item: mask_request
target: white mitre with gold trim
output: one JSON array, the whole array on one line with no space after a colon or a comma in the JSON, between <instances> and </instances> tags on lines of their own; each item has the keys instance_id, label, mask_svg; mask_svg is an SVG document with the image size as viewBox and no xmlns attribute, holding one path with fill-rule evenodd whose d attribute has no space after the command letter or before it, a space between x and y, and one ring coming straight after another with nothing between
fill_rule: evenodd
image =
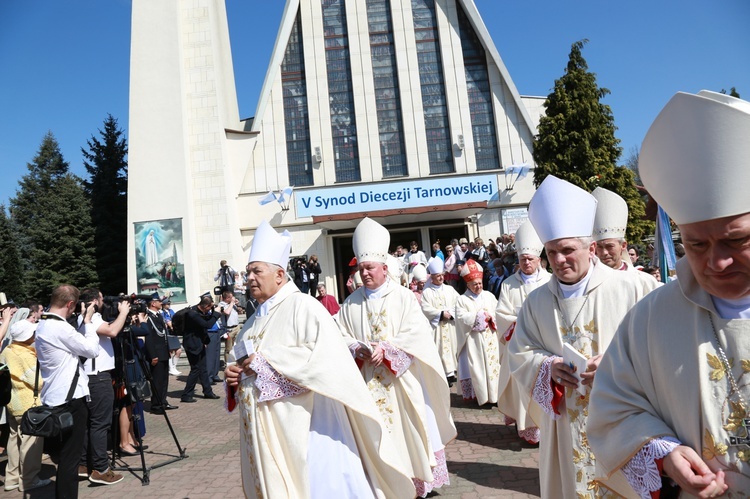
<instances>
[{"instance_id":1,"label":"white mitre with gold trim","mask_svg":"<svg viewBox=\"0 0 750 499\"><path fill-rule=\"evenodd\" d=\"M597 199L597 204L592 236L595 241L607 239L624 239L626 234L628 215L628 207L626 201L620 196L614 192L598 186L591 194Z\"/></svg>"},{"instance_id":2,"label":"white mitre with gold trim","mask_svg":"<svg viewBox=\"0 0 750 499\"><path fill-rule=\"evenodd\" d=\"M544 246L530 221L526 221L518 228L515 234L515 241L518 255L524 255L540 256Z\"/></svg>"},{"instance_id":3,"label":"white mitre with gold trim","mask_svg":"<svg viewBox=\"0 0 750 499\"><path fill-rule=\"evenodd\" d=\"M592 195L579 187L549 174L539 187L531 199L528 210L530 220L541 241L545 244L550 241L564 238L587 237L591 236L597 201Z\"/></svg>"},{"instance_id":4,"label":"white mitre with gold trim","mask_svg":"<svg viewBox=\"0 0 750 499\"><path fill-rule=\"evenodd\" d=\"M357 226L354 232L352 244L355 255L358 263L371 262L382 263L386 263L389 254L388 250L390 243L390 235L387 229L377 222L367 217L365 217Z\"/></svg>"},{"instance_id":5,"label":"white mitre with gold trim","mask_svg":"<svg viewBox=\"0 0 750 499\"><path fill-rule=\"evenodd\" d=\"M696 95L680 92L673 96L653 122L644 140L639 156L639 174L649 193L677 224L686 224L744 214L750 212L750 102L722 94L703 90Z\"/></svg>"},{"instance_id":6,"label":"white mitre with gold trim","mask_svg":"<svg viewBox=\"0 0 750 499\"><path fill-rule=\"evenodd\" d=\"M292 241L291 234L286 230L281 234L277 233L266 220L263 220L256 230L249 255L248 262L262 262L274 264L286 270L289 260Z\"/></svg>"}]
</instances>

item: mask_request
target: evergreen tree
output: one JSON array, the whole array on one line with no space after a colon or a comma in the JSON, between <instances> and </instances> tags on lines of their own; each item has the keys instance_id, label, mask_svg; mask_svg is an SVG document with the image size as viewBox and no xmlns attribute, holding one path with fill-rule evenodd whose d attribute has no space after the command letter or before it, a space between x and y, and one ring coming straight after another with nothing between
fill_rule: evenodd
<instances>
[{"instance_id":1,"label":"evergreen tree","mask_svg":"<svg viewBox=\"0 0 750 499\"><path fill-rule=\"evenodd\" d=\"M649 233L648 224L642 220L645 210L643 202L636 189L633 170L615 165L622 151L615 133L614 118L610 107L600 100L610 93L608 89L598 87L596 80L596 75L588 70L588 66L582 55L582 48L589 41L581 40L572 45L565 74L555 82L553 91L545 100L546 115L541 117L534 143L533 157L536 165L534 176L534 182L537 188L550 173L590 192L598 186L611 190L624 198L629 206L628 240L634 242L642 240Z\"/></svg>"},{"instance_id":2,"label":"evergreen tree","mask_svg":"<svg viewBox=\"0 0 750 499\"><path fill-rule=\"evenodd\" d=\"M16 303L20 303L26 298L23 286L23 267L19 251L19 246L16 235L9 218L7 217L5 205L0 205L0 282L2 286L0 290L4 292L9 299L12 298Z\"/></svg>"},{"instance_id":3,"label":"evergreen tree","mask_svg":"<svg viewBox=\"0 0 750 499\"><path fill-rule=\"evenodd\" d=\"M88 151L82 148L85 168L90 176L89 180L84 180L84 188L91 205L91 217L95 230L96 272L104 294L112 295L127 291L127 197L127 147L123 131L118 128L117 120L109 114L104 123L104 129L99 131L101 140L93 136L87 141Z\"/></svg>"},{"instance_id":4,"label":"evergreen tree","mask_svg":"<svg viewBox=\"0 0 750 499\"><path fill-rule=\"evenodd\" d=\"M90 216L90 207L79 178L70 173L61 153L57 141L49 131L43 139L39 151L31 163L26 164L30 172L22 178L15 198L11 199L11 218L21 242L25 262L24 285L26 298L34 298L46 302L53 288L62 283L72 284L80 288L98 285L94 265L94 233Z\"/></svg>"}]
</instances>

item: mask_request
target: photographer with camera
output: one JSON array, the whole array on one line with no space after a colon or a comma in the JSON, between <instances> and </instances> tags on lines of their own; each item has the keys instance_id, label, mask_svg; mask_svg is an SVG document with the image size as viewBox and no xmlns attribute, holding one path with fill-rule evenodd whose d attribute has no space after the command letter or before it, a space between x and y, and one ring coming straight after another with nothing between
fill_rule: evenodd
<instances>
[{"instance_id":1,"label":"photographer with camera","mask_svg":"<svg viewBox=\"0 0 750 499\"><path fill-rule=\"evenodd\" d=\"M104 306L104 297L98 288L86 288L81 294L80 298L87 308L93 304L94 312L91 318L92 327L98 336L99 352L96 358L85 360L84 369L88 377L89 398L87 430L84 436L84 446L78 470L78 478L87 478L90 482L103 485L111 485L121 481L123 476L112 471L109 466L107 452L108 435L112 422L112 411L114 402L113 373L115 366L115 355L112 341L123 329L130 311L130 304L126 301L119 302L117 306L117 317L110 323L105 321L101 313ZM79 315L78 322L79 332L84 333L84 318Z\"/></svg>"},{"instance_id":2,"label":"photographer with camera","mask_svg":"<svg viewBox=\"0 0 750 499\"><path fill-rule=\"evenodd\" d=\"M187 403L197 402L194 396L196 384L200 381L203 388L203 397L207 399L219 399L220 397L213 392L207 369L206 346L209 342L207 330L213 326L220 317L220 313L214 310L214 303L209 291L201 296L199 304L190 308L185 317L183 345L187 355L190 366L190 371L180 401Z\"/></svg>"},{"instance_id":3,"label":"photographer with camera","mask_svg":"<svg viewBox=\"0 0 750 499\"><path fill-rule=\"evenodd\" d=\"M149 363L154 386L156 390L151 395L151 413L161 415L166 410L178 408L168 403L167 396L169 377L169 362L170 358L166 326L161 313L162 301L157 292L150 296L147 310L139 314L139 325L132 328L136 336L145 336L145 351L146 359Z\"/></svg>"},{"instance_id":4,"label":"photographer with camera","mask_svg":"<svg viewBox=\"0 0 750 499\"><path fill-rule=\"evenodd\" d=\"M235 281L238 274L232 267L228 265L226 260L221 260L219 269L214 277L214 281L218 281L218 287L221 290L214 294L219 294L225 291L233 291L234 289Z\"/></svg>"},{"instance_id":5,"label":"photographer with camera","mask_svg":"<svg viewBox=\"0 0 750 499\"><path fill-rule=\"evenodd\" d=\"M229 354L233 347L237 335L239 331L239 315L237 310L238 300L232 293L224 292L222 295L222 301L218 304L221 314L221 331L225 339L224 358L225 364L228 362Z\"/></svg>"},{"instance_id":6,"label":"photographer with camera","mask_svg":"<svg viewBox=\"0 0 750 499\"><path fill-rule=\"evenodd\" d=\"M76 309L80 292L75 286L63 284L54 289L51 296L49 311L42 316L36 331L36 347L43 383L41 394L41 403L51 407L67 405L73 421L72 429L61 434L55 488L55 496L59 499L78 497L77 470L83 445L88 415L88 408L86 400L89 396L88 378L78 356L92 359L98 356L100 347L95 325L91 323L94 312L94 302L80 312L84 317L84 335L80 333L66 321Z\"/></svg>"}]
</instances>

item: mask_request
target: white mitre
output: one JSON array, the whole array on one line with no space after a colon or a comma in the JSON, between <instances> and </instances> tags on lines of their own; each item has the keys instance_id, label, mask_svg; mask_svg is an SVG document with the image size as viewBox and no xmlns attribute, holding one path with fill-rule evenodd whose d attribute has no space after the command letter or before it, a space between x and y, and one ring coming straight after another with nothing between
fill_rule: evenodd
<instances>
[{"instance_id":1,"label":"white mitre","mask_svg":"<svg viewBox=\"0 0 750 499\"><path fill-rule=\"evenodd\" d=\"M522 255L525 254L535 256L540 256L544 246L530 221L526 221L518 228L515 234L515 241L518 255Z\"/></svg>"},{"instance_id":2,"label":"white mitre","mask_svg":"<svg viewBox=\"0 0 750 499\"><path fill-rule=\"evenodd\" d=\"M427 278L427 271L423 264L417 264L412 271L412 276L413 280L420 282L426 282Z\"/></svg>"},{"instance_id":3,"label":"white mitre","mask_svg":"<svg viewBox=\"0 0 750 499\"><path fill-rule=\"evenodd\" d=\"M742 214L750 212L750 102L726 95L703 90L696 95L680 92L673 96L656 118L646 135L639 156L639 174L649 193L677 224L687 224Z\"/></svg>"},{"instance_id":4,"label":"white mitre","mask_svg":"<svg viewBox=\"0 0 750 499\"><path fill-rule=\"evenodd\" d=\"M427 272L432 275L435 274L442 274L444 271L444 263L442 259L437 257L433 257L428 261L427 268Z\"/></svg>"},{"instance_id":5,"label":"white mitre","mask_svg":"<svg viewBox=\"0 0 750 499\"><path fill-rule=\"evenodd\" d=\"M286 269L288 264L292 241L291 234L286 230L281 234L277 233L270 225L267 221L263 220L256 230L249 255L248 262L262 262L274 264Z\"/></svg>"},{"instance_id":6,"label":"white mitre","mask_svg":"<svg viewBox=\"0 0 750 499\"><path fill-rule=\"evenodd\" d=\"M544 243L562 238L591 237L597 201L592 195L579 187L549 174L536 191L531 200L528 208L529 218L540 239Z\"/></svg>"},{"instance_id":7,"label":"white mitre","mask_svg":"<svg viewBox=\"0 0 750 499\"><path fill-rule=\"evenodd\" d=\"M597 199L597 204L592 236L595 241L607 239L624 239L627 230L628 208L626 201L620 196L614 192L597 186L591 194Z\"/></svg>"},{"instance_id":8,"label":"white mitre","mask_svg":"<svg viewBox=\"0 0 750 499\"><path fill-rule=\"evenodd\" d=\"M388 251L390 243L390 235L387 229L377 222L367 217L365 217L357 226L354 232L352 244L355 255L358 263L368 262L387 263Z\"/></svg>"}]
</instances>

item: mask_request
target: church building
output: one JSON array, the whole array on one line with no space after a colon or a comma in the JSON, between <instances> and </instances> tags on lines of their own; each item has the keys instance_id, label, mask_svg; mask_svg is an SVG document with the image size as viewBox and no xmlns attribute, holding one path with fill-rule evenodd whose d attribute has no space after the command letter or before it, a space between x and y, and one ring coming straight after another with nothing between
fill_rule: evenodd
<instances>
[{"instance_id":1,"label":"church building","mask_svg":"<svg viewBox=\"0 0 750 499\"><path fill-rule=\"evenodd\" d=\"M429 258L432 244L439 240L443 248L453 238L481 236L485 241L514 231L526 218L526 208L534 191L532 145L544 98L520 96L473 0L287 0L255 114L250 120L239 117L225 0L133 0L130 87L128 219L129 288L140 292L159 280L161 293L173 295L173 303L195 303L202 292L213 288L220 260L226 260L238 271L244 268L256 228L264 218L277 230L288 230L293 236L292 256L317 256L323 271L321 279L342 300L352 254L351 239L355 226L366 215L378 221L391 231L391 249L415 240Z\"/></svg>"}]
</instances>

